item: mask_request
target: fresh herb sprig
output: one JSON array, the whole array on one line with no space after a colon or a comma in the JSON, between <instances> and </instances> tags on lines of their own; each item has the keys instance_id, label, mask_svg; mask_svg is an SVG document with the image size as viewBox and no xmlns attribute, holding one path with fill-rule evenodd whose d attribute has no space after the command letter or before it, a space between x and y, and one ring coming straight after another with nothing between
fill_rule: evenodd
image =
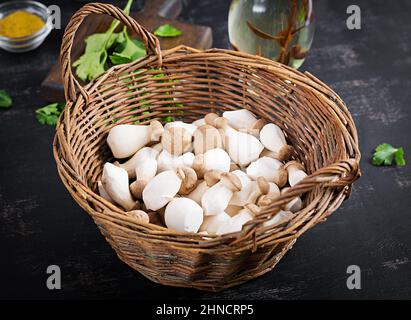
<instances>
[{"instance_id":1,"label":"fresh herb sprig","mask_svg":"<svg viewBox=\"0 0 411 320\"><path fill-rule=\"evenodd\" d=\"M44 125L46 125L55 126L59 117L65 106L65 103L52 103L36 110L36 118L38 122Z\"/></svg>"},{"instance_id":2,"label":"fresh herb sprig","mask_svg":"<svg viewBox=\"0 0 411 320\"><path fill-rule=\"evenodd\" d=\"M9 108L11 107L13 102L12 99L8 93L4 90L0 90L0 107L3 108Z\"/></svg>"},{"instance_id":3,"label":"fresh herb sprig","mask_svg":"<svg viewBox=\"0 0 411 320\"><path fill-rule=\"evenodd\" d=\"M124 32L119 34L114 32L120 23L118 20L114 20L111 24L108 30L104 33L93 34L86 39L86 45L85 52L78 60L73 63L73 67L76 67L76 73L79 78L84 81L92 81L106 71L107 67L107 59L109 55L108 51L119 39ZM129 14L133 0L128 0L127 4L123 11L127 14Z\"/></svg>"},{"instance_id":4,"label":"fresh herb sprig","mask_svg":"<svg viewBox=\"0 0 411 320\"><path fill-rule=\"evenodd\" d=\"M383 143L378 146L375 150L372 160L372 164L375 166L389 166L393 165L393 160L399 166L404 166L406 163L404 157L404 151L402 147L396 148L391 145L387 143Z\"/></svg>"},{"instance_id":5,"label":"fresh herb sprig","mask_svg":"<svg viewBox=\"0 0 411 320\"><path fill-rule=\"evenodd\" d=\"M154 34L157 36L162 37L176 37L181 35L182 33L182 31L175 27L169 24L165 24L158 27L158 28L154 30Z\"/></svg>"}]
</instances>

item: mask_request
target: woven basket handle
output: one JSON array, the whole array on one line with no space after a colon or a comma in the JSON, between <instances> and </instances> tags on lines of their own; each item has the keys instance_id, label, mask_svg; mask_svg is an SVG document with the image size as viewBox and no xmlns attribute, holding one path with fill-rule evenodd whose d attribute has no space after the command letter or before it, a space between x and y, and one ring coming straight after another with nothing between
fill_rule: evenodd
<instances>
[{"instance_id":1,"label":"woven basket handle","mask_svg":"<svg viewBox=\"0 0 411 320\"><path fill-rule=\"evenodd\" d=\"M350 196L352 184L362 175L359 166L358 159L351 158L349 159L343 160L320 169L309 175L293 187L290 188L288 192L276 199L271 205L262 208L262 212L256 215L257 217L275 209L277 209L281 206L287 203L293 199L315 189L316 187L321 186L325 188L347 188L346 191L347 196ZM265 221L262 221L258 225Z\"/></svg>"},{"instance_id":2,"label":"woven basket handle","mask_svg":"<svg viewBox=\"0 0 411 320\"><path fill-rule=\"evenodd\" d=\"M106 14L118 20L130 29L137 33L137 34L144 43L147 50L157 56L158 64L160 67L162 63L162 58L159 40L147 30L136 22L134 19L126 14L120 9L110 4L95 3L91 3L84 6L73 15L65 30L62 42L61 49L60 59L62 67L62 76L64 83L64 88L66 101L74 101L76 98L76 88L88 102L88 95L73 74L72 70L71 53L74 39L76 32L83 21L89 14Z\"/></svg>"}]
</instances>

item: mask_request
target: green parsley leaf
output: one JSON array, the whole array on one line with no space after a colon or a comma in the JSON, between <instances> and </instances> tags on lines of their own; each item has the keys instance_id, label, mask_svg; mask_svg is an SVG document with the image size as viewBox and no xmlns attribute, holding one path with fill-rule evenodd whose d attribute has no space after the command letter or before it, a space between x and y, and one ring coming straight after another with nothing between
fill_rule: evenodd
<instances>
[{"instance_id":1,"label":"green parsley leaf","mask_svg":"<svg viewBox=\"0 0 411 320\"><path fill-rule=\"evenodd\" d=\"M375 150L375 152L372 159L372 164L376 166L380 166L384 165L386 166L390 166L393 164L393 160L395 160L396 164L399 166L405 166L404 152L403 148L395 148L391 145L387 143L383 143L378 146Z\"/></svg>"},{"instance_id":2,"label":"green parsley leaf","mask_svg":"<svg viewBox=\"0 0 411 320\"><path fill-rule=\"evenodd\" d=\"M0 107L3 108L10 108L12 105L12 100L9 94L4 90L0 90Z\"/></svg>"},{"instance_id":3,"label":"green parsley leaf","mask_svg":"<svg viewBox=\"0 0 411 320\"><path fill-rule=\"evenodd\" d=\"M111 24L108 30L104 33L100 33L89 36L86 40L86 46L84 54L76 61L74 62L73 67L77 67L76 73L79 78L84 81L90 81L95 79L105 71L107 66L106 64L108 56L108 49L110 49L119 37L119 34L114 33L115 29L119 26L120 22L118 20L114 20ZM133 0L128 0L127 4L124 10L125 14L129 14Z\"/></svg>"},{"instance_id":4,"label":"green parsley leaf","mask_svg":"<svg viewBox=\"0 0 411 320\"><path fill-rule=\"evenodd\" d=\"M130 39L126 28L123 29L122 36L118 38L123 40L122 41L118 41L119 43L112 55L110 57L111 62L116 65L121 64L128 63L138 59L145 56L146 52L144 44L140 41L135 39Z\"/></svg>"},{"instance_id":5,"label":"green parsley leaf","mask_svg":"<svg viewBox=\"0 0 411 320\"><path fill-rule=\"evenodd\" d=\"M36 110L36 118L38 122L44 125L48 125L55 126L60 115L65 106L65 103L54 103L45 106Z\"/></svg>"},{"instance_id":6,"label":"green parsley leaf","mask_svg":"<svg viewBox=\"0 0 411 320\"><path fill-rule=\"evenodd\" d=\"M169 24L165 24L160 26L154 31L154 33L155 35L161 37L176 37L181 35L182 33L182 31L176 28Z\"/></svg>"}]
</instances>

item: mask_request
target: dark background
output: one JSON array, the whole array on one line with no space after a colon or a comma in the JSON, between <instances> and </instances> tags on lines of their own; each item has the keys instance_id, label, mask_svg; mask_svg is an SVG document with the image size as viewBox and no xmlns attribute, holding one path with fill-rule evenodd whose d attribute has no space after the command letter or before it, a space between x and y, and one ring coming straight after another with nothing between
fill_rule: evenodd
<instances>
[{"instance_id":1,"label":"dark background","mask_svg":"<svg viewBox=\"0 0 411 320\"><path fill-rule=\"evenodd\" d=\"M292 249L272 272L238 287L214 294L179 288L166 287L150 282L120 261L101 235L91 219L71 198L59 180L52 154L52 142L54 128L40 125L35 118L34 110L44 105L40 95L40 84L58 56L63 30L55 30L37 51L24 54L11 54L0 50L0 89L7 89L14 99L13 108L0 112L0 298L53 299L111 298L146 299L213 299L352 299L411 298L411 141L410 137L411 95L411 1L354 1L362 10L362 30L350 31L346 28L346 8L352 1L315 0L317 26L313 47L301 70L308 70L336 90L346 103L354 117L358 129L363 157L361 165L363 176L356 184L351 198L325 222L303 235ZM227 17L230 1L191 0L180 19L213 27L214 47L228 48ZM404 147L409 165L402 168L378 168L370 165L370 157L374 147L383 142ZM46 287L46 267L53 264L60 266L62 271L62 290L49 291ZM346 286L346 268L353 264L360 266L362 273L362 290L348 290ZM61 5L64 26L81 3L70 1L42 1L48 4ZM125 1L110 1L122 6Z\"/></svg>"}]
</instances>

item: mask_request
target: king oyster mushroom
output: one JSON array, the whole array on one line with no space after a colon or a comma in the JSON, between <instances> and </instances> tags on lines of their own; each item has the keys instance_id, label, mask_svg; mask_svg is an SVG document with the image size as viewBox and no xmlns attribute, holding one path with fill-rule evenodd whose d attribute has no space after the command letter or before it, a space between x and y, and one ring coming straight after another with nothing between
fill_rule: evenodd
<instances>
[{"instance_id":1,"label":"king oyster mushroom","mask_svg":"<svg viewBox=\"0 0 411 320\"><path fill-rule=\"evenodd\" d=\"M261 152L264 148L258 139L252 135L247 133L238 131L228 125L227 119L220 117L214 121L217 128L221 129L221 133L223 137L223 144L225 149L233 161L242 167L246 166L253 161L257 160Z\"/></svg>"},{"instance_id":2,"label":"king oyster mushroom","mask_svg":"<svg viewBox=\"0 0 411 320\"><path fill-rule=\"evenodd\" d=\"M291 146L287 144L284 134L280 127L272 123L268 123L261 129L260 134L260 139L265 148L273 152L273 157L281 161L286 161L291 157L293 150Z\"/></svg>"},{"instance_id":3,"label":"king oyster mushroom","mask_svg":"<svg viewBox=\"0 0 411 320\"><path fill-rule=\"evenodd\" d=\"M101 181L103 186L107 193L115 202L121 206L127 211L131 211L137 207L136 201L134 201L129 189L129 180L128 176L127 171L112 164L107 162L104 166L103 171L102 177Z\"/></svg>"},{"instance_id":4,"label":"king oyster mushroom","mask_svg":"<svg viewBox=\"0 0 411 320\"><path fill-rule=\"evenodd\" d=\"M109 132L107 139L107 142L115 158L121 159L129 157L136 153L140 149L152 141L159 141L164 130L162 124L158 121L154 120L148 125L129 125L127 124L114 126Z\"/></svg>"},{"instance_id":5,"label":"king oyster mushroom","mask_svg":"<svg viewBox=\"0 0 411 320\"><path fill-rule=\"evenodd\" d=\"M232 196L234 192L241 190L241 182L239 178L234 174L229 172L222 172L221 175L221 180L217 183L205 191L203 195L201 200L202 206L204 210L205 215L215 215L220 213L224 211L227 207Z\"/></svg>"},{"instance_id":6,"label":"king oyster mushroom","mask_svg":"<svg viewBox=\"0 0 411 320\"><path fill-rule=\"evenodd\" d=\"M165 210L164 217L165 223L167 227L176 231L181 232L197 232L203 222L203 209L194 201L190 199L186 198L176 198L169 202Z\"/></svg>"},{"instance_id":7,"label":"king oyster mushroom","mask_svg":"<svg viewBox=\"0 0 411 320\"><path fill-rule=\"evenodd\" d=\"M256 179L261 176L265 178L268 182L274 182L277 186L282 187L286 184L287 180L287 172L284 167L283 163L278 160L268 157L263 157L251 163L247 168L246 172L252 179Z\"/></svg>"}]
</instances>

